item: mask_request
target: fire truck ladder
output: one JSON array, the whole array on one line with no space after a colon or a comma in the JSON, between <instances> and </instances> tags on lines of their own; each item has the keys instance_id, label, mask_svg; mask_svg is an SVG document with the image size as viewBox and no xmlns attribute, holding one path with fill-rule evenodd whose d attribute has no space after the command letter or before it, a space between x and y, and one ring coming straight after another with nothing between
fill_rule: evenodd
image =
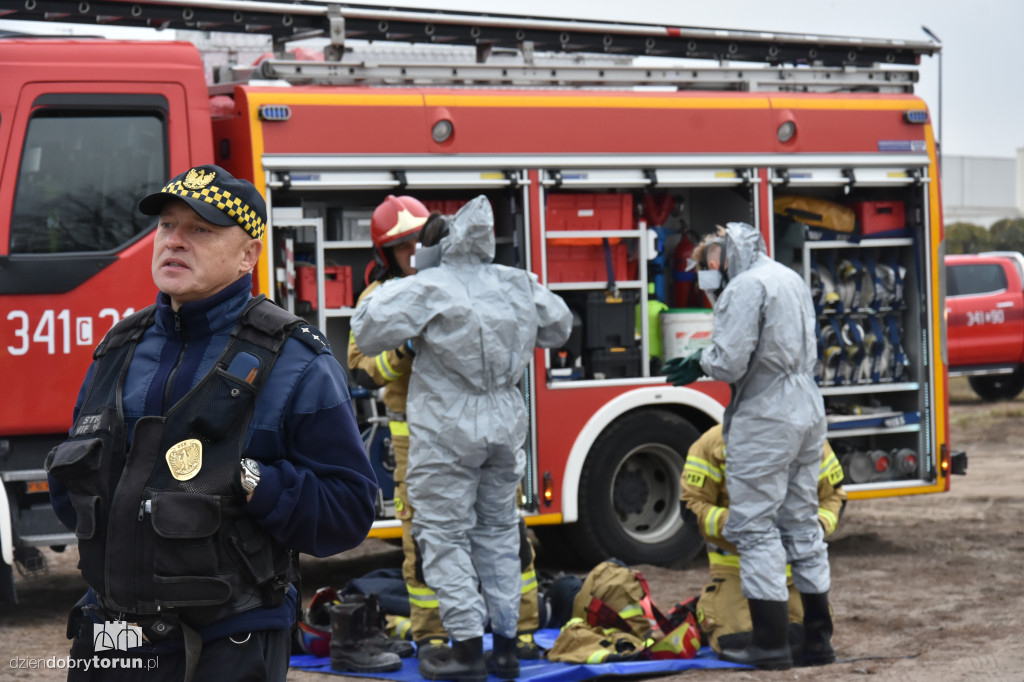
<instances>
[{"instance_id":1,"label":"fire truck ladder","mask_svg":"<svg viewBox=\"0 0 1024 682\"><path fill-rule=\"evenodd\" d=\"M0 19L31 20L208 31L270 34L280 55L285 42L323 36L331 41L328 59L341 60L346 39L476 46L480 62L496 47L549 52L687 58L775 65L787 64L823 67L870 67L874 65L917 65L922 55L934 55L941 49L938 43L883 39L605 22L465 12L401 9L307 1L290 3L258 0L0 0ZM585 74L574 79L590 81L594 76Z\"/></svg>"},{"instance_id":2,"label":"fire truck ladder","mask_svg":"<svg viewBox=\"0 0 1024 682\"><path fill-rule=\"evenodd\" d=\"M642 87L674 88L680 90L720 90L818 92L912 92L919 75L914 70L863 67L804 67L770 66L742 69L725 66L702 68L679 66L644 66L628 64L545 64L539 59L527 64L473 63L386 63L369 61L323 62L270 59L261 61L258 67L235 68L232 80L279 79L294 84L351 84L453 86L481 85L519 88L543 86L609 88ZM230 94L230 86L214 86L213 91Z\"/></svg>"}]
</instances>

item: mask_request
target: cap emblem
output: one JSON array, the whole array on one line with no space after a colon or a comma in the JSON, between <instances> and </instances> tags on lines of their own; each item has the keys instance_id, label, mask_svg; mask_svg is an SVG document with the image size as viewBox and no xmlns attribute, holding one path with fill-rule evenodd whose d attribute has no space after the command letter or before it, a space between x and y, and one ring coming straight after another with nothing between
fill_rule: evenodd
<instances>
[{"instance_id":1,"label":"cap emblem","mask_svg":"<svg viewBox=\"0 0 1024 682\"><path fill-rule=\"evenodd\" d=\"M186 176L182 182L183 187L194 190L199 190L204 188L214 180L216 173L212 171L207 171L200 169L194 168L189 170Z\"/></svg>"}]
</instances>

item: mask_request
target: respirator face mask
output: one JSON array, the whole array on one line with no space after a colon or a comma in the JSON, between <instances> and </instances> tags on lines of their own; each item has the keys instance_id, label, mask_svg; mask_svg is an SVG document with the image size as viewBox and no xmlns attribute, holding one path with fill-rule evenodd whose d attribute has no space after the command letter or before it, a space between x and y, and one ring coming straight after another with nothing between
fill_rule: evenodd
<instances>
[{"instance_id":1,"label":"respirator face mask","mask_svg":"<svg viewBox=\"0 0 1024 682\"><path fill-rule=\"evenodd\" d=\"M723 282L722 273L717 270L699 270L697 274L698 286L703 292L716 292L722 288Z\"/></svg>"}]
</instances>

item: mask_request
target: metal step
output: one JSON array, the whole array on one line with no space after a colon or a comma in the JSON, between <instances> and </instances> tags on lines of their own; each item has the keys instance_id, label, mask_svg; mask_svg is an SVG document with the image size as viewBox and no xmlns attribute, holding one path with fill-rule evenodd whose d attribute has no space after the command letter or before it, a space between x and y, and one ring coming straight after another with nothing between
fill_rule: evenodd
<instances>
[{"instance_id":1,"label":"metal step","mask_svg":"<svg viewBox=\"0 0 1024 682\"><path fill-rule=\"evenodd\" d=\"M468 45L479 46L483 52L496 47L519 47L527 42L540 51L581 52L679 57L701 59L832 66L886 64L918 64L921 56L939 53L940 44L932 42L690 27L663 26L635 23L587 21L564 18L535 18L467 12L417 10L309 2L268 2L257 0L148 0L142 1L0 0L0 19L9 19L269 34L279 45L286 41L319 36L329 38L335 48L333 57L340 60L346 39Z\"/></svg>"}]
</instances>

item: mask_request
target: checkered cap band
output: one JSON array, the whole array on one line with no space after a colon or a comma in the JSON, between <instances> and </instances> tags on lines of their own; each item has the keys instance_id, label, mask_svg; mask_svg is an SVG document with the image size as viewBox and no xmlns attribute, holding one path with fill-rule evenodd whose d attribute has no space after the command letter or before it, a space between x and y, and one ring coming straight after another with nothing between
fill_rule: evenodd
<instances>
[{"instance_id":1,"label":"checkered cap band","mask_svg":"<svg viewBox=\"0 0 1024 682\"><path fill-rule=\"evenodd\" d=\"M186 188L181 180L169 183L160 192L173 194L181 197L197 199L213 205L235 221L241 228L253 238L262 239L265 229L264 222L255 211L238 197L234 196L229 192L214 185L208 186L198 191Z\"/></svg>"}]
</instances>

